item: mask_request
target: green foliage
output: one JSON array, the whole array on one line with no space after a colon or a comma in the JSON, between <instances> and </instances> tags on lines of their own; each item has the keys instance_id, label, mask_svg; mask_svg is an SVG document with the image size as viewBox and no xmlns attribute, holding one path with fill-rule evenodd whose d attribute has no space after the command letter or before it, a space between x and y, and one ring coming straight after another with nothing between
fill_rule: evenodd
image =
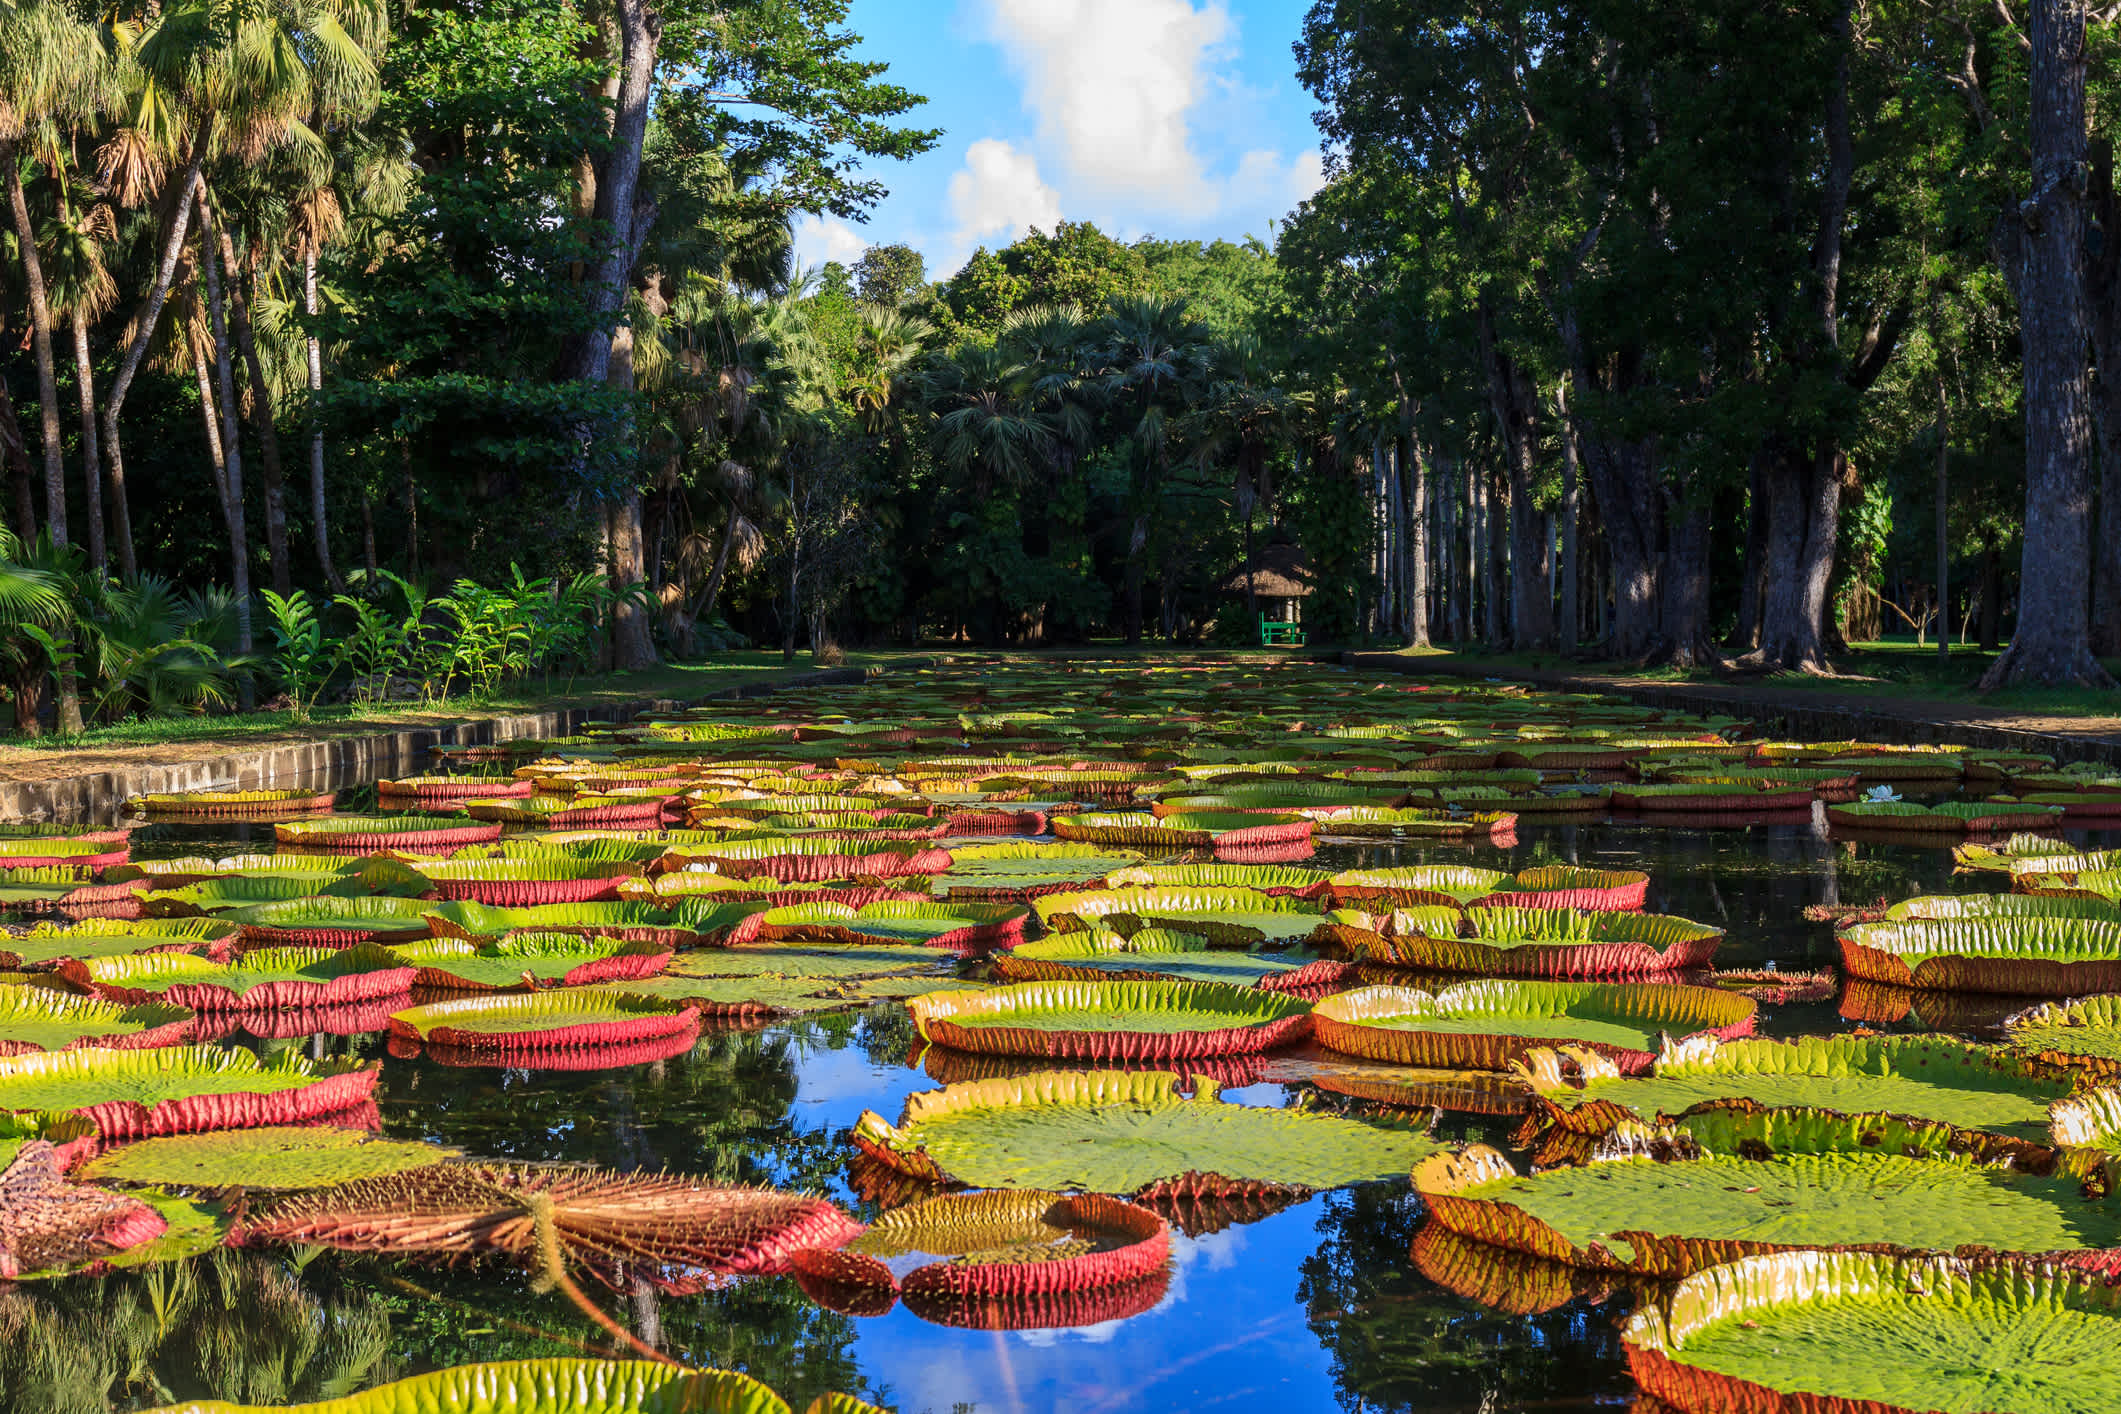
<instances>
[{"instance_id":1,"label":"green foliage","mask_svg":"<svg viewBox=\"0 0 2121 1414\"><path fill-rule=\"evenodd\" d=\"M271 628L276 644L273 672L285 692L290 696L297 721L307 720L313 704L346 651L343 644L326 651L321 622L307 593L299 588L285 598L269 589L261 592L271 617Z\"/></svg>"}]
</instances>

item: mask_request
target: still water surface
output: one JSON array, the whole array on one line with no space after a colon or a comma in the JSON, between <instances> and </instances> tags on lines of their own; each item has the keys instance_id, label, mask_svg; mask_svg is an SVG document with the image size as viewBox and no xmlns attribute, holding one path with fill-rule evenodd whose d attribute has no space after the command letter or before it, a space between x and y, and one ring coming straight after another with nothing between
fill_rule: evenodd
<instances>
[{"instance_id":1,"label":"still water surface","mask_svg":"<svg viewBox=\"0 0 2121 1414\"><path fill-rule=\"evenodd\" d=\"M1175 1240L1176 1267L1164 1300L1142 1316L1077 1329L1000 1333L945 1329L899 1307L883 1318L855 1319L814 1306L789 1279L751 1279L692 1298L640 1296L622 1313L686 1362L744 1369L801 1407L815 1394L841 1389L910 1414L1108 1414L1145 1408L1319 1414L1329 1411L1560 1411L1624 1406L1632 1394L1616 1335L1627 1297L1585 1298L1538 1316L1506 1316L1433 1285L1408 1260L1422 1207L1402 1181L1321 1195L1252 1222ZM503 1268L450 1272L322 1251L292 1263L270 1253L226 1253L148 1275L76 1280L0 1291L0 1404L21 1414L93 1414L197 1396L268 1404L340 1395L442 1364L602 1351L594 1331L564 1299ZM845 1132L865 1108L897 1120L904 1096L938 1083L908 1059L918 1043L904 1009L889 1005L782 1026L710 1032L688 1056L652 1065L586 1074L455 1068L385 1056L380 1036L252 1043L385 1058L380 1101L386 1134L456 1145L478 1155L675 1171L825 1192L865 1219L876 1211L847 1185ZM1692 831L1622 822L1548 827L1521 821L1515 846L1321 847L1321 868L1455 861L1508 870L1553 861L1650 872L1649 908L1725 927L1720 966L1815 969L1836 958L1830 927L1803 920L1806 906L1991 888L1994 876L1954 876L1948 849L1838 841L1802 823ZM267 827L148 826L133 835L138 856L273 848ZM1833 1001L1762 1008L1761 1033L1787 1035L1850 1029ZM1440 1132L1506 1146L1515 1120L1451 1115ZM1289 1104L1304 1087L1262 1083L1224 1093L1247 1104ZM2078 843L2112 845L2109 835L2071 832Z\"/></svg>"}]
</instances>

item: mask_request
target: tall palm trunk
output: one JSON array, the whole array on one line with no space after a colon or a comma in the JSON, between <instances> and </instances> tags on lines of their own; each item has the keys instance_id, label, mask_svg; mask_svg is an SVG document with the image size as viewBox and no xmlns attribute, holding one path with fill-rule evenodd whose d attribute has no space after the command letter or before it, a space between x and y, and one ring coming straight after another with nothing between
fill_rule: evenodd
<instances>
[{"instance_id":1,"label":"tall palm trunk","mask_svg":"<svg viewBox=\"0 0 2121 1414\"><path fill-rule=\"evenodd\" d=\"M33 353L38 375L46 507L46 527L55 545L68 544L68 523L55 364L52 342L52 321L34 227L26 201L15 143L0 141L0 165L4 165L8 197L24 275L32 331Z\"/></svg>"},{"instance_id":2,"label":"tall palm trunk","mask_svg":"<svg viewBox=\"0 0 2121 1414\"><path fill-rule=\"evenodd\" d=\"M105 536L93 371L86 316L77 308L71 317L80 414L87 520L87 544L90 561L100 579L107 571L108 560Z\"/></svg>"},{"instance_id":3,"label":"tall palm trunk","mask_svg":"<svg viewBox=\"0 0 2121 1414\"><path fill-rule=\"evenodd\" d=\"M345 593L346 586L333 561L328 530L324 435L321 409L322 375L320 341L312 330L305 335L308 383L311 396L310 492L314 546L323 574L334 593ZM304 253L305 310L313 321L319 310L316 253L312 248Z\"/></svg>"},{"instance_id":4,"label":"tall palm trunk","mask_svg":"<svg viewBox=\"0 0 2121 1414\"><path fill-rule=\"evenodd\" d=\"M210 320L214 343L216 383L220 403L224 474L222 484L224 513L229 532L239 652L248 656L254 649L250 600L251 591L245 521L239 422L224 301L223 278L215 240L213 213L202 188L197 197L201 220L201 262L205 272Z\"/></svg>"},{"instance_id":5,"label":"tall palm trunk","mask_svg":"<svg viewBox=\"0 0 2121 1414\"><path fill-rule=\"evenodd\" d=\"M174 186L174 205L157 266L155 279L133 327L134 332L104 406L102 447L109 464L118 553L122 573L129 579L137 574L118 425L119 412L148 347L168 293L184 243L195 191L217 116L210 110L195 136L185 169Z\"/></svg>"},{"instance_id":6,"label":"tall palm trunk","mask_svg":"<svg viewBox=\"0 0 2121 1414\"><path fill-rule=\"evenodd\" d=\"M0 454L4 454L14 501L14 520L17 533L24 542L35 540L36 522L31 470L22 431L16 416L11 393L0 378Z\"/></svg>"},{"instance_id":7,"label":"tall palm trunk","mask_svg":"<svg viewBox=\"0 0 2121 1414\"><path fill-rule=\"evenodd\" d=\"M293 587L286 529L285 489L272 398L257 351L243 266L237 259L230 233L225 223L218 227L219 246L226 282L228 321L248 376L251 393L251 416L260 444L265 527L274 590L283 597L290 595ZM255 265L248 273L255 289Z\"/></svg>"}]
</instances>

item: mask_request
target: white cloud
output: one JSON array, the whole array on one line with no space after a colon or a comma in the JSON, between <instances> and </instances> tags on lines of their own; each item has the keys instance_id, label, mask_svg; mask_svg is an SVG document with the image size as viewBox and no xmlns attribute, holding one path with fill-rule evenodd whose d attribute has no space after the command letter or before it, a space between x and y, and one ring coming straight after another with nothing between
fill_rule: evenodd
<instances>
[{"instance_id":1,"label":"white cloud","mask_svg":"<svg viewBox=\"0 0 2121 1414\"><path fill-rule=\"evenodd\" d=\"M1278 215L1291 209L1314 194L1324 183L1323 160L1318 150L1306 150L1285 163L1279 151L1253 149L1243 155L1230 182L1229 197L1233 205L1250 208L1263 207Z\"/></svg>"},{"instance_id":2,"label":"white cloud","mask_svg":"<svg viewBox=\"0 0 2121 1414\"><path fill-rule=\"evenodd\" d=\"M850 266L862 256L870 243L863 234L847 222L833 218L804 214L798 216L793 223L794 241L798 260L806 270L834 261Z\"/></svg>"},{"instance_id":3,"label":"white cloud","mask_svg":"<svg viewBox=\"0 0 2121 1414\"><path fill-rule=\"evenodd\" d=\"M1206 92L1234 26L1222 0L1208 0L1197 10L1190 0L988 0L990 31L1025 76L1025 101L1037 120L1042 140L1052 145L1075 182L1087 193L1133 197L1171 215L1204 215L1223 204L1223 196L1206 177L1189 128L1190 114Z\"/></svg>"},{"instance_id":4,"label":"white cloud","mask_svg":"<svg viewBox=\"0 0 2121 1414\"><path fill-rule=\"evenodd\" d=\"M1034 226L1050 232L1062 218L1058 194L1040 176L1035 156L1001 139L983 138L968 146L963 167L950 180L948 195L954 226L951 254L936 263L938 279L955 271L975 244L990 242L1000 245L1013 241Z\"/></svg>"}]
</instances>

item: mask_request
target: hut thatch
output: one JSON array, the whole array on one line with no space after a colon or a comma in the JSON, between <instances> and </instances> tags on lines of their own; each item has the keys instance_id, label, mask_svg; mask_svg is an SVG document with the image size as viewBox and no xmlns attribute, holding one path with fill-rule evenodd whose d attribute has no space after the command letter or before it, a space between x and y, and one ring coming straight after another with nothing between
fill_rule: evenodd
<instances>
[{"instance_id":1,"label":"hut thatch","mask_svg":"<svg viewBox=\"0 0 2121 1414\"><path fill-rule=\"evenodd\" d=\"M1224 581L1221 588L1226 595L1245 596L1249 575L1252 593L1262 599L1297 599L1313 594L1308 563L1299 546L1274 543L1257 551L1248 567L1236 571Z\"/></svg>"}]
</instances>

